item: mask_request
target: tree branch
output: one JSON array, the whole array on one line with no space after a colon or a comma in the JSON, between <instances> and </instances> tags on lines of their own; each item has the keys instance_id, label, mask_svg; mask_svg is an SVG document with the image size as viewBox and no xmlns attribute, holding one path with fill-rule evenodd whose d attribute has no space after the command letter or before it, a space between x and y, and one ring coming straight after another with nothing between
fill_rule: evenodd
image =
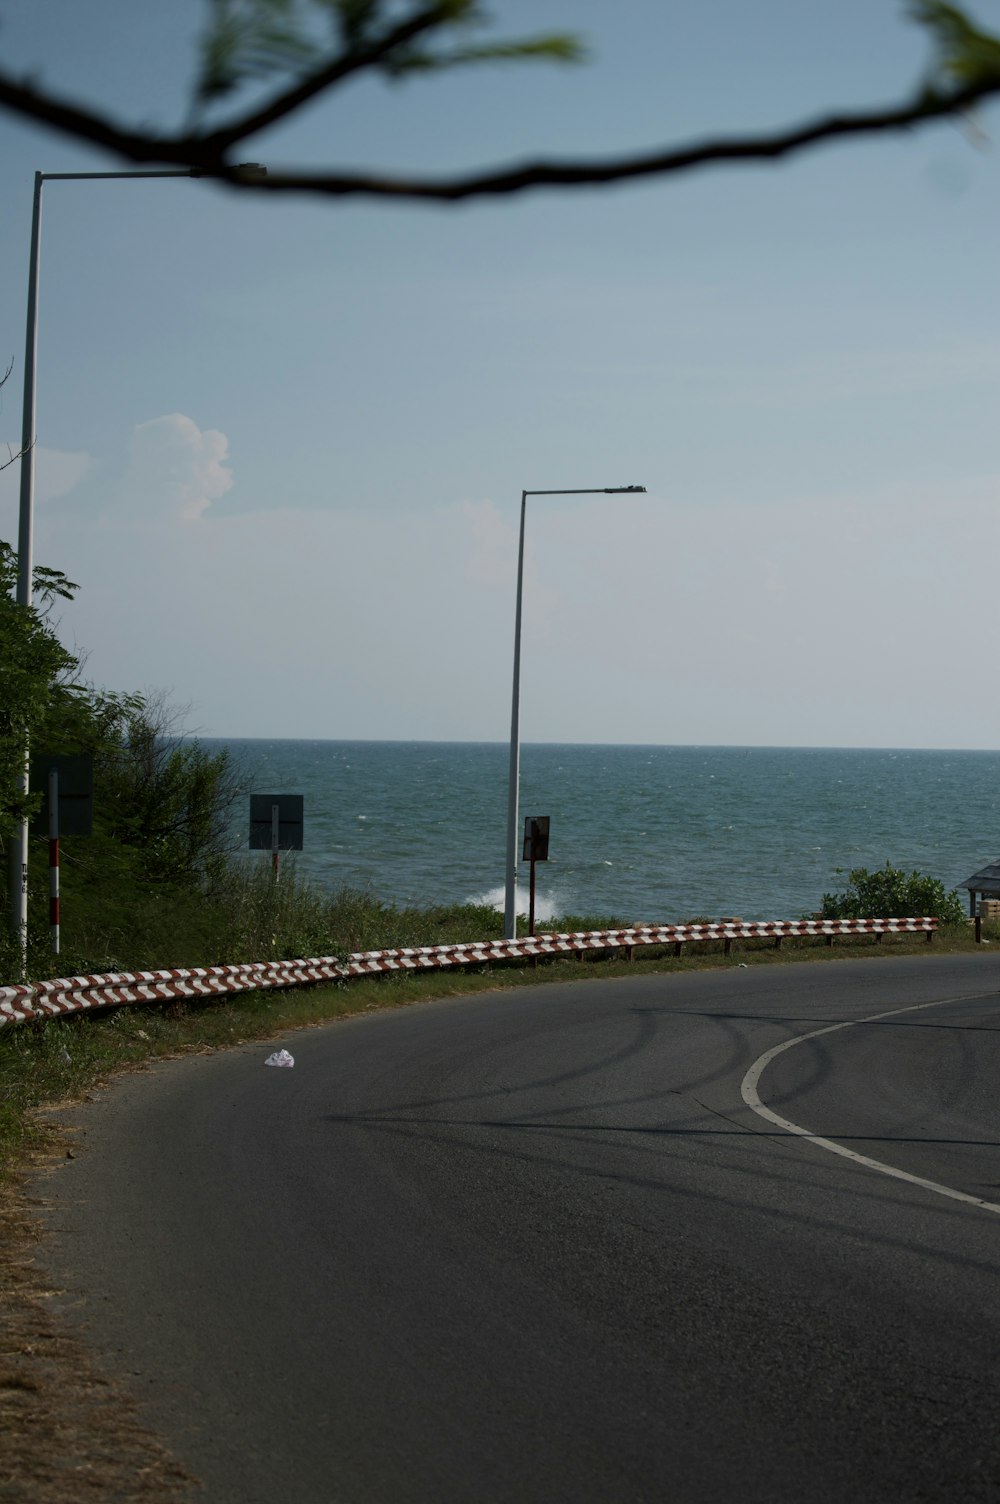
<instances>
[{"instance_id":1,"label":"tree branch","mask_svg":"<svg viewBox=\"0 0 1000 1504\"><path fill-rule=\"evenodd\" d=\"M72 139L87 141L104 148L129 161L162 163L177 162L181 165L193 165L184 157L179 156L174 148L178 139L124 129L96 111L74 105L63 99L43 93L0 72L0 104L15 113L49 126Z\"/></svg>"},{"instance_id":2,"label":"tree branch","mask_svg":"<svg viewBox=\"0 0 1000 1504\"><path fill-rule=\"evenodd\" d=\"M897 132L928 121L966 112L974 103L1000 93L1000 79L981 82L947 93L920 96L903 105L854 114L830 115L776 134L710 140L688 146L607 159L571 161L537 161L464 176L428 179L415 177L399 178L367 173L291 172L269 171L267 177L252 185L264 192L298 192L338 196L367 196L452 202L478 197L514 194L533 188L584 187L647 177L675 175L709 165L776 160L822 142L847 137Z\"/></svg>"},{"instance_id":3,"label":"tree branch","mask_svg":"<svg viewBox=\"0 0 1000 1504\"><path fill-rule=\"evenodd\" d=\"M26 451L25 449L21 449L15 452L8 442L5 446L7 450L8 457L0 461L0 473L21 458Z\"/></svg>"},{"instance_id":4,"label":"tree branch","mask_svg":"<svg viewBox=\"0 0 1000 1504\"><path fill-rule=\"evenodd\" d=\"M13 451L12 446L8 443L6 447L8 455L8 459L0 461L0 472L6 469L22 456L21 455L26 452L23 448L17 452ZM1 389L12 373L14 363L12 358L6 370L0 378L0 387Z\"/></svg>"},{"instance_id":5,"label":"tree branch","mask_svg":"<svg viewBox=\"0 0 1000 1504\"><path fill-rule=\"evenodd\" d=\"M268 103L199 139L206 146L220 155L233 145L284 118L323 92L337 85L354 73L375 67L393 52L403 47L419 35L441 25L441 6L433 4L388 31L367 46L338 55L309 74L294 86L279 92Z\"/></svg>"},{"instance_id":6,"label":"tree branch","mask_svg":"<svg viewBox=\"0 0 1000 1504\"><path fill-rule=\"evenodd\" d=\"M519 193L531 188L582 187L649 177L675 175L713 164L776 160L828 140L892 132L964 112L978 102L1000 93L1000 77L992 74L951 90L924 90L900 104L862 112L830 115L771 134L717 139L685 146L604 159L534 161L466 175L435 177L401 177L350 171L269 171L266 177L243 176L238 165L226 161L226 148L296 108L296 90L285 91L268 105L214 134L160 135L126 129L96 112L41 93L0 73L0 105L50 126L78 140L87 140L129 161L167 163L189 167L198 174L259 193L299 193L329 196L358 196L446 202ZM298 86L313 97L324 89L318 72ZM332 68L348 66L343 56Z\"/></svg>"}]
</instances>

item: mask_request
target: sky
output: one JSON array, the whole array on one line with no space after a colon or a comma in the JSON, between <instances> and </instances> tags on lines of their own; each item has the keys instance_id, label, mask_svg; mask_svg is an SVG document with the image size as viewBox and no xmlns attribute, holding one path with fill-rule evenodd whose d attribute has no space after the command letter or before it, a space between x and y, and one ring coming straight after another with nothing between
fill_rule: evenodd
<instances>
[{"instance_id":1,"label":"sky","mask_svg":"<svg viewBox=\"0 0 1000 1504\"><path fill-rule=\"evenodd\" d=\"M190 180L47 183L44 196L38 361L36 557L80 584L58 627L102 688L164 692L205 736L505 741L509 731L517 529L521 490L644 484L646 495L528 498L520 734L528 742L1000 748L991 611L1000 538L1000 106L967 121L817 148L781 165L715 168L673 179L448 207L257 197ZM836 108L867 108L907 97L929 65L929 43L896 0L494 0L498 34L572 28L589 43L585 64L485 68L394 85L364 80L249 143L243 155L276 167L328 164L442 172L541 155L590 156L790 125ZM183 120L205 6L198 0L146 7L128 0L0 0L3 64L119 116L165 128ZM0 356L15 367L0 395L0 442L18 447L33 172L118 170L115 158L0 113ZM0 537L17 540L17 465L0 474ZM1000 32L1000 0L979 0L972 13Z\"/></svg>"}]
</instances>

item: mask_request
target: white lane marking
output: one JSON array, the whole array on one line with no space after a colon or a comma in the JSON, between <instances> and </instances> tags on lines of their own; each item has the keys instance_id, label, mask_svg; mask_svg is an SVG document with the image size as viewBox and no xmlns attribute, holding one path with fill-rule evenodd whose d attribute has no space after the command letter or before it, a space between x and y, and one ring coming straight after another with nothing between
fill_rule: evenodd
<instances>
[{"instance_id":1,"label":"white lane marking","mask_svg":"<svg viewBox=\"0 0 1000 1504\"><path fill-rule=\"evenodd\" d=\"M827 1034L915 1011L975 999L983 994L974 994L967 997L957 997L890 1010L863 1018L826 1026L786 1041L763 1053L748 1070L741 1085L741 1094L746 1105L758 1115L790 1133L807 1139L816 1146L880 1173L920 1187L947 1198L975 1206L1000 1216L1000 1204L977 1197L873 1159L834 1141L817 1135L774 1112L762 1102L758 1092L758 1084L765 1069L778 1056L790 1049Z\"/></svg>"}]
</instances>

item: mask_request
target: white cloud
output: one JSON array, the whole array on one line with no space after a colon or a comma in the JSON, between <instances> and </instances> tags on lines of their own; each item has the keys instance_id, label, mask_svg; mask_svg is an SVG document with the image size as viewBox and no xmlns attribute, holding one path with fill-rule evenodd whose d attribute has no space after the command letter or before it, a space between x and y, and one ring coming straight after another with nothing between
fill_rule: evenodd
<instances>
[{"instance_id":1,"label":"white cloud","mask_svg":"<svg viewBox=\"0 0 1000 1504\"><path fill-rule=\"evenodd\" d=\"M1000 548L1000 477L984 475L949 486L813 495L746 506L738 496L704 512L654 496L553 499L530 510L526 540L522 731L526 740L704 742L851 745L1000 745L1000 713L982 687L988 649L969 653L963 632L969 604L992 598L992 562ZM508 720L518 507L462 499L427 512L295 509L214 515L210 503L232 486L226 437L176 413L138 427L115 505L97 528L75 508L42 516L45 551L81 583L80 597L63 615L64 631L90 652L88 669L98 681L120 689L170 685L208 734L504 739Z\"/></svg>"},{"instance_id":2,"label":"white cloud","mask_svg":"<svg viewBox=\"0 0 1000 1504\"><path fill-rule=\"evenodd\" d=\"M212 503L226 493L234 482L228 467L228 442L224 433L211 429L203 430L187 415L175 412L138 425L132 433L128 469L117 489L111 506L116 513L125 512L132 523L140 526L154 519L168 520L175 518L186 524L202 520Z\"/></svg>"}]
</instances>

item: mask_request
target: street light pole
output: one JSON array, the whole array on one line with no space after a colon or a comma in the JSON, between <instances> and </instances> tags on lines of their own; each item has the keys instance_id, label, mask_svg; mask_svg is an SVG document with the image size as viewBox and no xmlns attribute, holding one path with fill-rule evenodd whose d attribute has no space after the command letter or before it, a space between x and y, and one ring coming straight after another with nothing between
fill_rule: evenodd
<instances>
[{"instance_id":1,"label":"street light pole","mask_svg":"<svg viewBox=\"0 0 1000 1504\"><path fill-rule=\"evenodd\" d=\"M18 553L17 605L32 605L34 453L35 437L35 390L38 320L38 293L42 192L44 182L52 180L79 180L164 177L189 178L198 175L192 168L88 173L35 173L31 235L23 389Z\"/></svg>"},{"instance_id":2,"label":"street light pole","mask_svg":"<svg viewBox=\"0 0 1000 1504\"><path fill-rule=\"evenodd\" d=\"M153 178L196 178L202 175L198 168L147 169L101 172L35 173L32 216L23 387L16 604L29 609L33 602L34 460L36 436L35 408L42 187L46 181L66 181ZM22 977L26 967L28 875L28 821L23 818L11 841L9 857L9 904L10 928L20 959ZM25 742L23 766L19 767L16 789L19 800L26 801L30 791L30 749ZM239 169L248 176L260 176L267 170L259 164L239 164Z\"/></svg>"},{"instance_id":3,"label":"street light pole","mask_svg":"<svg viewBox=\"0 0 1000 1504\"><path fill-rule=\"evenodd\" d=\"M515 939L517 930L518 805L520 744L519 727L520 671L524 543L527 496L645 493L646 487L639 485L609 488L577 488L554 490L523 490L521 500L516 597L511 723L508 786L504 934L507 939Z\"/></svg>"}]
</instances>

